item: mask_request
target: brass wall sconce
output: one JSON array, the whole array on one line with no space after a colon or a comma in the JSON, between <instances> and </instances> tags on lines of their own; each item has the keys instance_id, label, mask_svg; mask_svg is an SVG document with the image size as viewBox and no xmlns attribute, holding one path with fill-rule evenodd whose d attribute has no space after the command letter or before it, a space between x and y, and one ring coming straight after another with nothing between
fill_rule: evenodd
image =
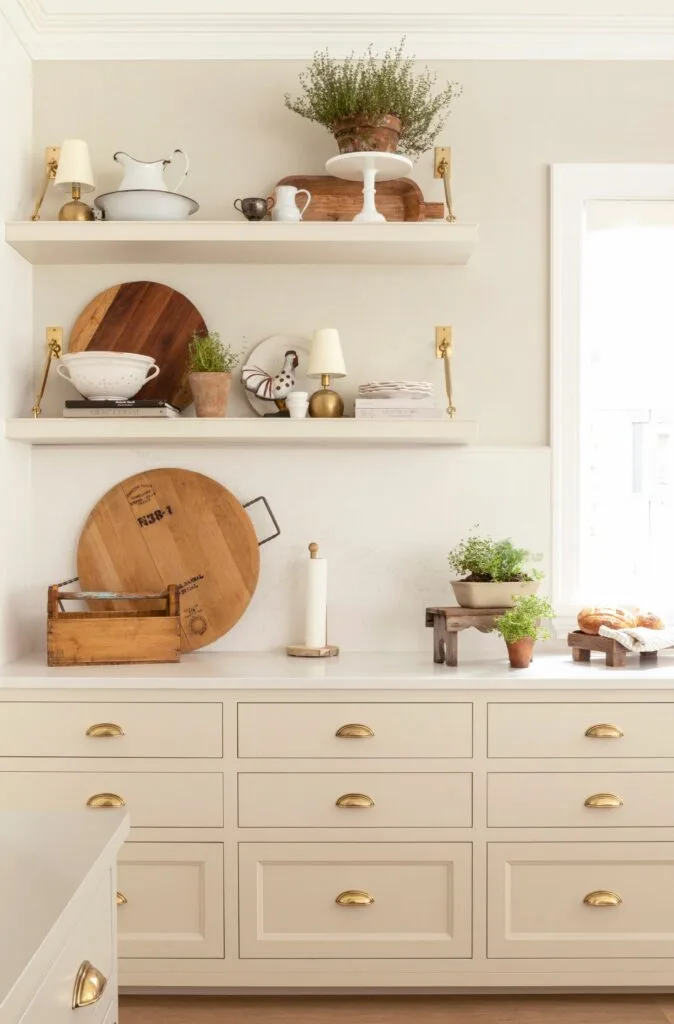
<instances>
[{"instance_id":1,"label":"brass wall sconce","mask_svg":"<svg viewBox=\"0 0 674 1024\"><path fill-rule=\"evenodd\" d=\"M40 213L50 182L54 190L70 194L70 200L61 207L58 216L58 220L75 221L89 221L94 219L94 210L80 199L82 192L92 192L95 187L88 146L82 139L66 139L61 146L46 146L45 157L45 175L41 191L36 201L31 220L36 221L40 219Z\"/></svg>"},{"instance_id":2,"label":"brass wall sconce","mask_svg":"<svg viewBox=\"0 0 674 1024\"><path fill-rule=\"evenodd\" d=\"M63 334L63 327L46 327L47 354L41 382L32 411L34 418L38 418L41 413L41 402L44 395L52 360L60 358L62 354Z\"/></svg>"},{"instance_id":3,"label":"brass wall sconce","mask_svg":"<svg viewBox=\"0 0 674 1024\"><path fill-rule=\"evenodd\" d=\"M450 223L456 220L453 210L451 187L451 147L436 147L434 151L434 177L443 179L445 194L445 199L448 212L446 219Z\"/></svg>"},{"instance_id":4,"label":"brass wall sconce","mask_svg":"<svg viewBox=\"0 0 674 1024\"><path fill-rule=\"evenodd\" d=\"M445 386L448 403L447 412L449 417L453 419L456 414L456 408L453 402L453 394L451 370L451 359L453 352L452 326L439 326L435 328L436 358L442 358L444 362L444 368Z\"/></svg>"}]
</instances>

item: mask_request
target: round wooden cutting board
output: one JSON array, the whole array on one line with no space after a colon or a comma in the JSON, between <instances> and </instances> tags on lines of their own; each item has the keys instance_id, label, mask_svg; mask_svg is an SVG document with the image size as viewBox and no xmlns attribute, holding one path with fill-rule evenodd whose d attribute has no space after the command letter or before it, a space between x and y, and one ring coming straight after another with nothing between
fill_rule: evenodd
<instances>
[{"instance_id":1,"label":"round wooden cutting board","mask_svg":"<svg viewBox=\"0 0 674 1024\"><path fill-rule=\"evenodd\" d=\"M80 536L77 554L77 568L82 590L136 593L161 591L170 583L178 584L180 593L182 634L181 650L194 650L213 642L233 627L252 599L259 575L259 546L253 525L243 506L228 490L207 476L181 469L156 469L127 478L107 492L90 513ZM114 608L120 610L123 602L115 602Z\"/></svg>"},{"instance_id":2,"label":"round wooden cutting board","mask_svg":"<svg viewBox=\"0 0 674 1024\"><path fill-rule=\"evenodd\" d=\"M168 286L154 282L136 281L113 286L98 294L80 314L70 334L69 351L74 353L86 350L128 352L153 357L160 368L160 374L141 389L136 398L141 399L163 399L182 409L193 401L187 380L187 365L188 345L193 333L206 332L206 325L200 313L187 297Z\"/></svg>"}]
</instances>

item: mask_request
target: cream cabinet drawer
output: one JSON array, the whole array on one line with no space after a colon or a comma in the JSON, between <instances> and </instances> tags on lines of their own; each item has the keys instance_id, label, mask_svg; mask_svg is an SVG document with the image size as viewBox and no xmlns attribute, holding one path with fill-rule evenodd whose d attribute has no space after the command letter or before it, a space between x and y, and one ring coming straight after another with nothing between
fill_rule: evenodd
<instances>
[{"instance_id":1,"label":"cream cabinet drawer","mask_svg":"<svg viewBox=\"0 0 674 1024\"><path fill-rule=\"evenodd\" d=\"M84 916L80 919L68 938L58 959L40 985L30 1005L20 1020L21 1024L82 1024L102 1024L116 998L116 954L113 948L113 898L111 873L108 869L103 875ZM80 966L88 960L107 980L99 1001L86 1007L73 1008L73 997L76 980Z\"/></svg>"},{"instance_id":2,"label":"cream cabinet drawer","mask_svg":"<svg viewBox=\"0 0 674 1024\"><path fill-rule=\"evenodd\" d=\"M488 756L494 758L586 758L671 757L674 752L674 703L628 703L603 702L599 703L559 703L555 704L495 703L488 705Z\"/></svg>"},{"instance_id":3,"label":"cream cabinet drawer","mask_svg":"<svg viewBox=\"0 0 674 1024\"><path fill-rule=\"evenodd\" d=\"M121 958L220 958L224 956L223 846L218 843L146 843L126 842L118 857L118 949Z\"/></svg>"},{"instance_id":4,"label":"cream cabinet drawer","mask_svg":"<svg viewBox=\"0 0 674 1024\"><path fill-rule=\"evenodd\" d=\"M488 844L488 956L494 958L622 958L674 957L674 843L558 843Z\"/></svg>"},{"instance_id":5,"label":"cream cabinet drawer","mask_svg":"<svg viewBox=\"0 0 674 1024\"><path fill-rule=\"evenodd\" d=\"M65 757L218 758L222 756L222 705L218 703L167 703L81 702L4 702L0 719L0 756Z\"/></svg>"},{"instance_id":6,"label":"cream cabinet drawer","mask_svg":"<svg viewBox=\"0 0 674 1024\"><path fill-rule=\"evenodd\" d=\"M492 827L586 827L599 828L651 826L674 827L674 773L579 773L493 773L488 776L488 825Z\"/></svg>"},{"instance_id":7,"label":"cream cabinet drawer","mask_svg":"<svg viewBox=\"0 0 674 1024\"><path fill-rule=\"evenodd\" d=\"M367 827L470 827L472 822L472 777L470 773L315 773L243 773L239 775L239 827L339 827L352 828Z\"/></svg>"},{"instance_id":8,"label":"cream cabinet drawer","mask_svg":"<svg viewBox=\"0 0 674 1024\"><path fill-rule=\"evenodd\" d=\"M469 843L360 844L340 843L312 844L286 843L244 844L239 846L240 926L240 954L242 958L268 957L291 958L467 958L471 956L471 847Z\"/></svg>"},{"instance_id":9,"label":"cream cabinet drawer","mask_svg":"<svg viewBox=\"0 0 674 1024\"><path fill-rule=\"evenodd\" d=\"M470 757L472 753L472 705L467 703L339 703L292 703L238 704L239 757L349 758L440 757Z\"/></svg>"},{"instance_id":10,"label":"cream cabinet drawer","mask_svg":"<svg viewBox=\"0 0 674 1024\"><path fill-rule=\"evenodd\" d=\"M0 776L0 809L69 810L91 807L91 813L105 814L107 806L122 806L116 798L120 798L131 814L131 825L137 827L222 827L224 815L223 792L223 777L221 773L181 773L105 772L43 772L1 771Z\"/></svg>"}]
</instances>

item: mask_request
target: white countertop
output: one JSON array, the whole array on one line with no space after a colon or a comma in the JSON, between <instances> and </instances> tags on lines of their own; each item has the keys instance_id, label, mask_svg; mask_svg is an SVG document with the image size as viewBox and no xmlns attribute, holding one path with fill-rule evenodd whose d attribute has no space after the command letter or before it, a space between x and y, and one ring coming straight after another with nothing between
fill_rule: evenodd
<instances>
[{"instance_id":1,"label":"white countertop","mask_svg":"<svg viewBox=\"0 0 674 1024\"><path fill-rule=\"evenodd\" d=\"M44 654L27 657L5 665L0 673L0 690L53 689L161 690L166 689L309 690L317 687L339 690L419 690L444 691L467 690L536 690L546 687L567 690L607 689L671 689L674 685L674 653L661 654L657 664L641 667L638 657L630 655L626 669L606 668L603 657L596 655L590 663L574 663L569 653L537 653L532 665L526 670L511 670L506 660L467 661L454 668L432 664L430 648L426 653L342 653L337 658L321 659L290 658L283 652L257 653L194 653L184 655L180 664L112 666L69 668L47 668Z\"/></svg>"},{"instance_id":2,"label":"white countertop","mask_svg":"<svg viewBox=\"0 0 674 1024\"><path fill-rule=\"evenodd\" d=\"M41 955L50 966L58 954L65 930L72 927L86 906L87 891L78 901L78 891L89 874L107 860L114 862L118 849L129 830L129 813L114 810L101 815L93 815L88 811L50 812L0 811L0 1021L14 1020L13 993L26 969Z\"/></svg>"}]
</instances>

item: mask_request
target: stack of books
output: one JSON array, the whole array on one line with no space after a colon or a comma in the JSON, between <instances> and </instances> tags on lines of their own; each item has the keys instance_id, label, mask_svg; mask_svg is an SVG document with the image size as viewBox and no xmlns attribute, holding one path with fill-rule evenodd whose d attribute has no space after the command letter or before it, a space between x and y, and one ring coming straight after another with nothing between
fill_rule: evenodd
<instances>
[{"instance_id":1,"label":"stack of books","mask_svg":"<svg viewBox=\"0 0 674 1024\"><path fill-rule=\"evenodd\" d=\"M161 417L168 418L180 416L180 410L168 402L158 399L149 399L143 400L132 399L128 400L67 400L63 412L64 417Z\"/></svg>"}]
</instances>

